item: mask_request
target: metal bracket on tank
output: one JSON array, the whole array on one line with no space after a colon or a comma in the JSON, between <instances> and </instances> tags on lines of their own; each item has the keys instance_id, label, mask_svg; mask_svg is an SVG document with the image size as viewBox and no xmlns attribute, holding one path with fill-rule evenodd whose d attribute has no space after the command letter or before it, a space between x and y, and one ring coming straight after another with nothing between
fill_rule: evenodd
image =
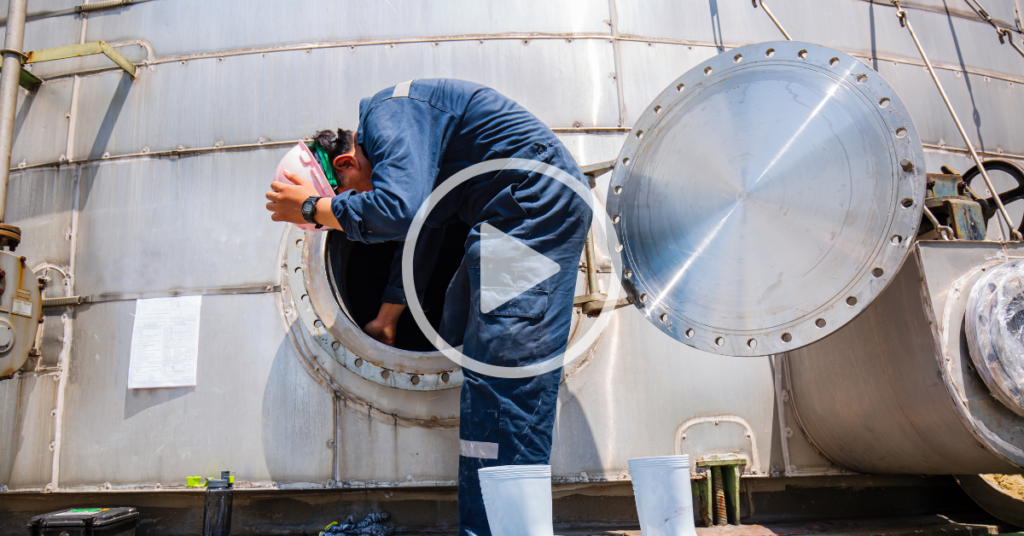
<instances>
[{"instance_id":1,"label":"metal bracket on tank","mask_svg":"<svg viewBox=\"0 0 1024 536\"><path fill-rule=\"evenodd\" d=\"M739 496L740 466L747 464L747 460L734 454L710 455L702 456L696 463L697 467L707 467L710 478L693 481L694 494L699 498L699 503L701 507L700 516L705 526L734 524L740 526L740 509Z\"/></svg>"},{"instance_id":2,"label":"metal bracket on tank","mask_svg":"<svg viewBox=\"0 0 1024 536\"><path fill-rule=\"evenodd\" d=\"M100 54L104 54L120 67L134 79L137 75L137 67L106 42L100 41L87 43L32 51L25 53L17 52L22 58L22 65ZM22 67L19 79L20 86L31 92L38 90L43 80Z\"/></svg>"},{"instance_id":3,"label":"metal bracket on tank","mask_svg":"<svg viewBox=\"0 0 1024 536\"><path fill-rule=\"evenodd\" d=\"M584 248L585 260L585 268L587 276L587 294L574 297L573 307L581 307L581 313L594 317L599 315L605 306L606 294L601 293L597 281L597 265L592 229L587 236ZM615 169L616 159L585 166L581 166L581 170L588 180L590 188L596 188L596 178ZM612 310L630 305L632 302L628 296L616 301Z\"/></svg>"}]
</instances>

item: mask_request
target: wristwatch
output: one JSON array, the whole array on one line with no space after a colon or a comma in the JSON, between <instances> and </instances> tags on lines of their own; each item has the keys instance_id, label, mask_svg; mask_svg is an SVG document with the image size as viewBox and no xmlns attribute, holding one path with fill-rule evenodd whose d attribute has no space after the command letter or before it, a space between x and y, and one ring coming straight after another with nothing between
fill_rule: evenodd
<instances>
[{"instance_id":1,"label":"wristwatch","mask_svg":"<svg viewBox=\"0 0 1024 536\"><path fill-rule=\"evenodd\" d=\"M315 221L315 217L317 210L317 204L321 197L317 196L311 196L304 201L301 207L301 212L304 219L307 223L314 224L318 230L323 226Z\"/></svg>"}]
</instances>

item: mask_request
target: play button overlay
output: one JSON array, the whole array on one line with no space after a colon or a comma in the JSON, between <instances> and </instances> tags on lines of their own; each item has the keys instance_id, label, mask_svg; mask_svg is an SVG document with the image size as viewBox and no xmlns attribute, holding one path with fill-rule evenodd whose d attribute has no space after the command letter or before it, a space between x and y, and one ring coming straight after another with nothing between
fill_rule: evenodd
<instances>
[{"instance_id":1,"label":"play button overlay","mask_svg":"<svg viewBox=\"0 0 1024 536\"><path fill-rule=\"evenodd\" d=\"M562 352L539 362L520 366L498 366L476 360L448 344L430 323L417 297L413 265L414 251L419 235L428 215L446 195L459 186L482 174L513 170L542 174L559 182L585 201L592 212L597 232L609 238L615 236L606 231L613 224L600 201L583 181L563 170L543 162L517 158L502 158L478 163L459 171L434 189L418 210L410 224L402 254L402 274L409 312L422 332L440 352L457 364L480 374L503 378L526 378L549 372L569 364L583 356L596 341L610 320L610 313L623 290L618 284L611 284L604 304L595 321L574 336L573 343ZM559 265L488 223L481 223L481 268L481 310L485 314L513 300L558 272Z\"/></svg>"},{"instance_id":2,"label":"play button overlay","mask_svg":"<svg viewBox=\"0 0 1024 536\"><path fill-rule=\"evenodd\" d=\"M489 313L557 273L560 269L558 264L527 246L517 239L501 231L488 223L481 224L480 308L482 313Z\"/></svg>"}]
</instances>

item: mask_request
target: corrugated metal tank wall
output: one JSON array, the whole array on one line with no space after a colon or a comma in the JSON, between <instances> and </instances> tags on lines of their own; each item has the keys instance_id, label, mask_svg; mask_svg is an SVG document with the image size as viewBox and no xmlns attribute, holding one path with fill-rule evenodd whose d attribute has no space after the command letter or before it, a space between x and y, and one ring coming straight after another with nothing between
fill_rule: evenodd
<instances>
[{"instance_id":1,"label":"corrugated metal tank wall","mask_svg":"<svg viewBox=\"0 0 1024 536\"><path fill-rule=\"evenodd\" d=\"M104 40L143 67L134 81L100 57L38 64L33 71L47 81L37 93L20 95L7 221L23 228L22 254L50 281L47 296L111 294L121 299L46 312L41 358L13 380L0 382L0 483L13 490L183 485L186 476L232 469L241 481L284 487L382 482L453 483L456 474L457 390L421 394L363 385L368 405L338 397L310 374L288 337L277 295L284 226L270 221L262 201L273 168L291 141L322 128L356 125L358 99L410 78L455 77L487 84L518 101L555 129L582 165L614 158L629 127L655 95L679 74L727 48L782 38L763 11L742 0L474 1L289 2L157 0L87 15L44 18L27 23L25 50ZM707 356L673 342L629 309L618 312L589 365L563 387L553 466L562 480L624 477L626 456L672 453L678 425L704 415L741 415L758 436L761 474L781 463L770 360ZM957 110L983 151L1024 160L1024 59L998 40L994 31L958 0L904 2ZM770 5L792 36L859 55L894 86L910 109L926 147L930 173L943 164L968 169L963 143L893 6L861 0L788 0ZM194 389L128 391L126 383L136 293L223 287L270 287L271 291L207 296L203 301L198 384ZM794 438L792 464L820 473L831 469L828 463ZM1015 0L987 0L986 6L997 20L1014 25ZM74 7L71 0L30 2L29 13ZM732 440L705 433L708 444L746 442L735 427ZM437 426L410 424L403 414L437 417Z\"/></svg>"}]
</instances>

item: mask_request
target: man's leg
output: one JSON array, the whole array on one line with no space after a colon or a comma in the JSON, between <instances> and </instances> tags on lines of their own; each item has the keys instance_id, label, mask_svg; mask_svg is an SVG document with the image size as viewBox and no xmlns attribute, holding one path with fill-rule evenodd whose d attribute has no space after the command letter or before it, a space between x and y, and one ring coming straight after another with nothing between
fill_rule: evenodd
<instances>
[{"instance_id":1,"label":"man's leg","mask_svg":"<svg viewBox=\"0 0 1024 536\"><path fill-rule=\"evenodd\" d=\"M460 536L489 536L490 532L480 488L478 472L480 468L501 465L545 465L549 463L561 368L533 378L517 379L493 378L464 369L465 379L461 390L459 481Z\"/></svg>"},{"instance_id":2,"label":"man's leg","mask_svg":"<svg viewBox=\"0 0 1024 536\"><path fill-rule=\"evenodd\" d=\"M470 233L464 264L449 289L449 299L463 296L450 315L447 302L444 323L450 332L464 326L463 354L491 365L512 367L541 362L565 351L571 323L573 297L578 271L578 265L591 217L585 202L565 186L548 177L533 173L494 198ZM465 380L461 390L459 498L461 536L490 536L478 475L479 468L501 465L543 465L549 463L561 368L532 378L512 379L489 377L464 368ZM482 221L488 223L560 265L558 273L504 305L483 314L480 307L480 252L479 235ZM566 161L563 148L550 143L538 158L580 176L574 162ZM445 336L451 345L457 342Z\"/></svg>"}]
</instances>

